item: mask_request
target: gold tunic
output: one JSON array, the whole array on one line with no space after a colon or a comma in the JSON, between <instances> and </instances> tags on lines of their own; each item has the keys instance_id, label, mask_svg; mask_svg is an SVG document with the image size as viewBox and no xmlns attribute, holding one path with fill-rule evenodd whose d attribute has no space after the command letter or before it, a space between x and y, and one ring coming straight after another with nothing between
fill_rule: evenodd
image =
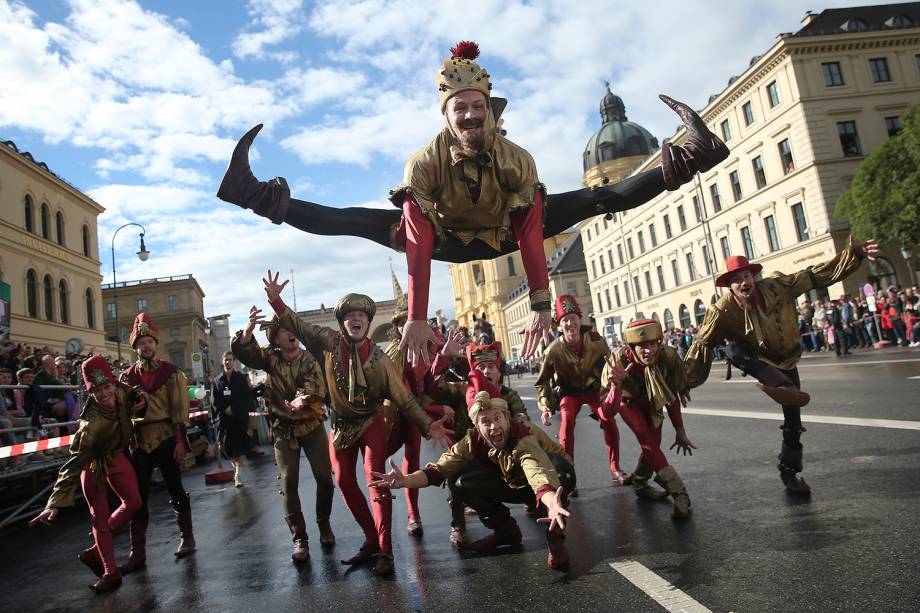
<instances>
[{"instance_id":1,"label":"gold tunic","mask_svg":"<svg viewBox=\"0 0 920 613\"><path fill-rule=\"evenodd\" d=\"M80 476L83 469L88 465L100 481L107 471L115 455L126 450L131 440L133 430L131 408L144 396L143 392L118 383L115 390L117 407L114 412L99 406L90 398L81 412L79 425L70 447L70 456L60 469L46 508L73 507L77 488L80 487Z\"/></svg>"},{"instance_id":2,"label":"gold tunic","mask_svg":"<svg viewBox=\"0 0 920 613\"><path fill-rule=\"evenodd\" d=\"M242 331L237 331L231 343L231 351L245 366L267 372L266 387L268 394L269 415L274 436L282 440L292 440L307 435L320 425L325 418L323 405L326 389L319 363L309 351L301 351L299 356L290 361L286 360L279 348L261 348L251 334L248 342L242 342ZM308 406L297 412L293 412L285 406L285 401L291 401L302 395L312 396Z\"/></svg>"},{"instance_id":3,"label":"gold tunic","mask_svg":"<svg viewBox=\"0 0 920 613\"><path fill-rule=\"evenodd\" d=\"M422 210L434 225L438 238L444 241L446 229L467 244L478 238L498 251L502 241L511 237L511 212L533 206L537 189L541 189L533 158L527 151L493 131L488 122L483 126L492 145L487 144L486 151L474 157L464 157L459 151L459 142L447 126L427 145L411 157L405 165L403 182L391 191L391 200L401 208L405 194L411 194ZM473 203L466 179L479 183L480 195Z\"/></svg>"},{"instance_id":4,"label":"gold tunic","mask_svg":"<svg viewBox=\"0 0 920 613\"><path fill-rule=\"evenodd\" d=\"M549 485L555 490L560 486L559 476L548 454L559 455L571 463L571 459L560 445L554 441L539 427L531 423L519 422L520 427L530 432L516 440L512 450L495 448L490 446L487 452L487 459L499 467L502 477L511 488L518 489L530 486L536 494L541 487ZM466 435L427 467L437 469L447 480L459 474L471 465L482 462L473 438L478 436L476 430L469 430Z\"/></svg>"},{"instance_id":5,"label":"gold tunic","mask_svg":"<svg viewBox=\"0 0 920 613\"><path fill-rule=\"evenodd\" d=\"M738 342L752 351L757 358L783 370L794 369L802 355L795 298L812 289L826 288L852 274L859 266L862 259L852 248L847 248L829 261L792 274L776 273L771 277L757 281L756 285L764 301L764 307L755 306L746 310L751 322L746 322L745 311L728 291L708 309L698 337L691 346L684 360L690 387L697 387L706 381L714 357L712 348L726 341Z\"/></svg>"},{"instance_id":6,"label":"gold tunic","mask_svg":"<svg viewBox=\"0 0 920 613\"><path fill-rule=\"evenodd\" d=\"M436 384L438 402L442 401L453 407L463 406L463 413L467 413L467 391L469 387L469 382L450 382L441 377ZM506 401L510 413L513 419L530 422L526 407L517 391L502 385L500 390L502 399Z\"/></svg>"},{"instance_id":7,"label":"gold tunic","mask_svg":"<svg viewBox=\"0 0 920 613\"><path fill-rule=\"evenodd\" d=\"M554 388L559 388L560 396L570 396L593 393L600 390L602 372L610 351L605 340L587 333L582 334L583 349L580 355L566 344L562 336L554 340L543 355L540 372L535 385L537 392L539 409L543 412L551 412Z\"/></svg>"},{"instance_id":8,"label":"gold tunic","mask_svg":"<svg viewBox=\"0 0 920 613\"><path fill-rule=\"evenodd\" d=\"M434 421L424 412L417 399L409 393L402 381L402 374L387 355L375 345L362 365L367 384L367 391L353 402L348 401L348 373L344 368L343 356L341 351L342 333L331 328L309 324L300 319L290 308L286 307L279 323L286 329L290 330L307 348L314 356L322 356L323 371L329 396L332 415L331 433L333 447L340 450L350 448L371 424L379 412L384 410L383 401L389 399L418 426L421 433L427 438L430 424Z\"/></svg>"},{"instance_id":9,"label":"gold tunic","mask_svg":"<svg viewBox=\"0 0 920 613\"><path fill-rule=\"evenodd\" d=\"M678 352L674 349L662 343L656 366L667 386L676 398L689 391L684 363L680 359ZM621 401L642 400L649 400L648 396L645 376L643 368L634 367L627 375L621 386ZM625 369L629 364L624 346L614 351L614 359L619 366ZM610 387L609 370L609 365L605 364L602 375L602 381L603 393L606 394ZM658 426L663 422L664 406L650 415L654 426Z\"/></svg>"},{"instance_id":10,"label":"gold tunic","mask_svg":"<svg viewBox=\"0 0 920 613\"><path fill-rule=\"evenodd\" d=\"M188 425L189 417L189 402L187 380L184 374L178 369L169 376L166 382L153 392L147 394L147 407L145 417L133 419L135 435L134 446L143 451L149 453L159 447L163 442L177 433L180 425Z\"/></svg>"}]
</instances>

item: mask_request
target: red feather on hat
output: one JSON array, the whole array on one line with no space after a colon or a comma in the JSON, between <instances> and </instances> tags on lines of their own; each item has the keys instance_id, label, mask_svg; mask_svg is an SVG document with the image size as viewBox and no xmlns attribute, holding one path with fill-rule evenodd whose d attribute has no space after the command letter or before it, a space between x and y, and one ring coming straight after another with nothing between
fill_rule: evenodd
<instances>
[{"instance_id":1,"label":"red feather on hat","mask_svg":"<svg viewBox=\"0 0 920 613\"><path fill-rule=\"evenodd\" d=\"M459 41L456 46L452 47L450 50L453 59L458 59L475 60L480 54L479 48L477 43L473 41Z\"/></svg>"}]
</instances>

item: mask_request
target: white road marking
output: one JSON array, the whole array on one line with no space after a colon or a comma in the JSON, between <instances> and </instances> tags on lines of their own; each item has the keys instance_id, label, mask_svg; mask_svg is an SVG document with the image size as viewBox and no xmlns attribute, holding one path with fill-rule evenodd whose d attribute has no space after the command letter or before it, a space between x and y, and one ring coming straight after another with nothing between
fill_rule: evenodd
<instances>
[{"instance_id":1,"label":"white road marking","mask_svg":"<svg viewBox=\"0 0 920 613\"><path fill-rule=\"evenodd\" d=\"M920 376L910 376L912 377L908 377L908 379L917 380L915 379L920 379Z\"/></svg>"},{"instance_id":2,"label":"white road marking","mask_svg":"<svg viewBox=\"0 0 920 613\"><path fill-rule=\"evenodd\" d=\"M821 364L815 364L799 363L797 368L809 368L832 367L847 366L864 365L887 364L899 363L920 362L920 358L912 358L908 359L879 360L859 361L847 361L833 362Z\"/></svg>"},{"instance_id":3,"label":"white road marking","mask_svg":"<svg viewBox=\"0 0 920 613\"><path fill-rule=\"evenodd\" d=\"M920 430L920 421L895 420L885 419L845 417L818 415L808 415L802 414L801 421L807 423L815 423L896 429ZM733 417L781 421L782 415L777 413L697 408L684 408L681 413L710 416Z\"/></svg>"},{"instance_id":4,"label":"white road marking","mask_svg":"<svg viewBox=\"0 0 920 613\"><path fill-rule=\"evenodd\" d=\"M610 562L609 566L631 582L668 611L686 613L712 613L709 609L638 562L630 560L616 562Z\"/></svg>"}]
</instances>

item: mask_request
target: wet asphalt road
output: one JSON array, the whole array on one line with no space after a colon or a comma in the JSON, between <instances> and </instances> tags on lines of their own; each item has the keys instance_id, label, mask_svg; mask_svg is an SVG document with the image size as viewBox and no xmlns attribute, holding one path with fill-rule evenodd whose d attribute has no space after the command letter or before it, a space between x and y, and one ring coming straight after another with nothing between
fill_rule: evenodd
<instances>
[{"instance_id":1,"label":"wet asphalt road","mask_svg":"<svg viewBox=\"0 0 920 613\"><path fill-rule=\"evenodd\" d=\"M815 491L809 500L795 500L784 493L774 465L780 442L778 410L745 379L723 382L724 367L715 365L709 383L694 392L692 408L773 412L775 420L686 414L687 433L700 450L692 457L671 457L693 500L693 518L679 526L670 519L670 503L638 502L630 490L609 483L601 431L583 412L576 429L576 461L581 497L574 501L567 542L574 561L568 574L546 569L543 531L519 508L514 511L525 537L522 548L490 557L456 553L448 544L449 516L444 490L428 487L420 496L425 533L419 540L405 534L405 502L400 491L394 505L395 579L375 579L365 567L349 571L338 560L354 553L363 538L337 494L332 519L339 544L330 552L320 550L312 512L313 481L305 465L301 473L301 496L305 503L312 560L299 569L289 561L290 537L282 517L274 463L270 458L247 464L246 487L205 486L203 474L209 467L197 467L184 476L193 501L198 553L178 562L172 556L178 537L164 487L152 493L147 569L127 577L118 592L97 596L85 587L94 577L76 559L76 553L90 543L86 510L63 513L49 529L17 527L2 534L0 611L361 611L663 611L663 607L609 566L611 562L635 560L713 611L914 611L920 608L920 534L920 430L805 423L805 476ZM804 415L920 421L920 377L920 350L896 349L837 358L823 355L802 360L802 386L814 396ZM634 437L621 423L623 465L631 468L639 452ZM532 377L513 381L534 416ZM476 517L468 521L472 539L486 533ZM125 534L115 540L120 559L128 553ZM665 425L664 441L673 442L673 429ZM437 454L426 444L422 460Z\"/></svg>"}]
</instances>

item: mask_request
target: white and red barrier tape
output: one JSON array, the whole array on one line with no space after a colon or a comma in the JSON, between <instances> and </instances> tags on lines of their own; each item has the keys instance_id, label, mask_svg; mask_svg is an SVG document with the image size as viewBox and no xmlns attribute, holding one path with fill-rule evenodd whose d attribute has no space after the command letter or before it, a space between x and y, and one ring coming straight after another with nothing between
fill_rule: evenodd
<instances>
[{"instance_id":1,"label":"white and red barrier tape","mask_svg":"<svg viewBox=\"0 0 920 613\"><path fill-rule=\"evenodd\" d=\"M0 447L0 459L18 456L45 450L70 446L73 435L64 436L16 444L10 446Z\"/></svg>"}]
</instances>

